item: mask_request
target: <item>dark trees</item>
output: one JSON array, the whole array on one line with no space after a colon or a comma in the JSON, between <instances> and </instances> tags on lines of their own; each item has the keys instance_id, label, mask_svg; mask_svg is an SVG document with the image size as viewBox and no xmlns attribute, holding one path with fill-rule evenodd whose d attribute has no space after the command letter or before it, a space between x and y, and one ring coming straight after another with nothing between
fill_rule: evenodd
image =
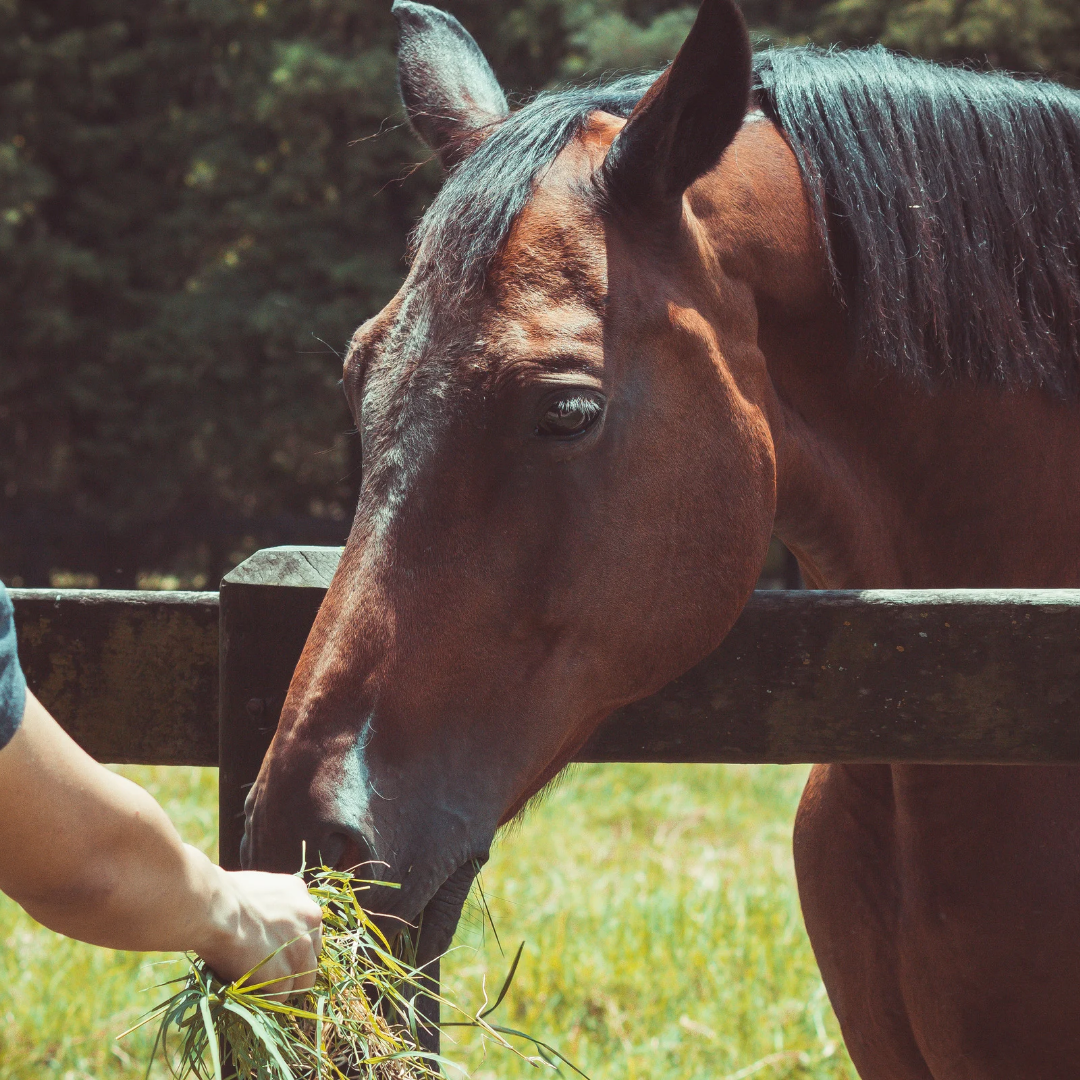
<instances>
[{"instance_id":1,"label":"dark trees","mask_svg":"<svg viewBox=\"0 0 1080 1080\"><path fill-rule=\"evenodd\" d=\"M44 585L56 569L92 574L104 584L133 584L140 572L165 571L210 584L248 547L289 540L336 542L346 535L359 471L339 389L339 353L352 330L386 301L403 274L407 232L438 184L438 172L399 120L389 0L7 0L0 4L0 577ZM961 58L1076 78L1080 73L1080 19L1071 0L745 0L746 13L763 40L874 40L946 60ZM659 66L672 56L693 17L691 7L669 0L446 0L481 42L507 88L523 94L553 82L622 68Z\"/></svg>"}]
</instances>

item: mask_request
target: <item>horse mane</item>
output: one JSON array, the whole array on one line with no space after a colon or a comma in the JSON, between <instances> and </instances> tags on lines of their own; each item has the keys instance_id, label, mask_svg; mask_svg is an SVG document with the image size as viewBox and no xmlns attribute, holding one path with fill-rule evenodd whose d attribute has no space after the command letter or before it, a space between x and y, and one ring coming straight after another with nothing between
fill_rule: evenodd
<instances>
[{"instance_id":1,"label":"horse mane","mask_svg":"<svg viewBox=\"0 0 1080 1080\"><path fill-rule=\"evenodd\" d=\"M763 109L777 121L798 156L814 217L826 244L832 275L850 310L859 351L924 383L960 377L1004 387L1038 386L1065 396L1080 392L1080 271L1080 95L1052 83L944 67L891 54L880 46L861 51L773 50L759 55L756 67Z\"/></svg>"},{"instance_id":2,"label":"horse mane","mask_svg":"<svg viewBox=\"0 0 1080 1080\"><path fill-rule=\"evenodd\" d=\"M1080 385L1080 95L1052 83L945 67L892 54L880 47L847 51L803 47L764 51L755 57L756 104L779 125L797 155L813 216L821 236L836 290L848 308L856 353L926 385L962 379L1004 387L1040 387L1060 396L1076 396ZM630 76L606 85L543 93L509 117L451 174L416 230L416 266L452 296L482 285L483 278L546 166L582 130L595 109L626 117L657 75Z\"/></svg>"}]
</instances>

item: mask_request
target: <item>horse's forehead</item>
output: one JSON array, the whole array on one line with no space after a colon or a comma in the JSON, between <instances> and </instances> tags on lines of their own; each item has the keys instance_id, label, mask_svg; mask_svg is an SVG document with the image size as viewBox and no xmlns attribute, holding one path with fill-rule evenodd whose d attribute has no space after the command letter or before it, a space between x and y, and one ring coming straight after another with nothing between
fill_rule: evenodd
<instances>
[{"instance_id":1,"label":"horse's forehead","mask_svg":"<svg viewBox=\"0 0 1080 1080\"><path fill-rule=\"evenodd\" d=\"M512 226L503 247L488 276L494 316L513 319L523 314L534 320L543 308L574 306L600 312L607 292L607 265L604 219L598 208L596 191L591 178L598 158L580 138L564 148L536 188Z\"/></svg>"},{"instance_id":2,"label":"horse's forehead","mask_svg":"<svg viewBox=\"0 0 1080 1080\"><path fill-rule=\"evenodd\" d=\"M624 121L599 112L554 160L512 226L501 251L488 271L484 288L472 296L442 296L430 281L410 276L394 301L357 335L368 337L372 395L386 404L407 386L452 391L452 384L498 375L503 367L546 357L601 353L602 319L607 292L607 270L603 218L591 196L591 179Z\"/></svg>"},{"instance_id":3,"label":"horse's forehead","mask_svg":"<svg viewBox=\"0 0 1080 1080\"><path fill-rule=\"evenodd\" d=\"M527 363L541 368L546 360L579 357L598 365L602 362L604 283L601 279L586 285L534 280L527 287L521 274L511 288L489 290L457 307L430 301L403 305L390 336L381 350L380 376L371 387L383 397L396 396L408 387L411 395L433 393L447 400L465 387L494 383L507 370Z\"/></svg>"},{"instance_id":4,"label":"horse's forehead","mask_svg":"<svg viewBox=\"0 0 1080 1080\"><path fill-rule=\"evenodd\" d=\"M607 270L602 229L569 206L562 203L563 215L553 214L549 201L542 192L522 213L490 275L482 312L477 317L482 360L489 373L496 376L504 369L526 361L541 366L546 358L565 358L589 354L592 362L598 363L602 360L603 316L607 294Z\"/></svg>"}]
</instances>

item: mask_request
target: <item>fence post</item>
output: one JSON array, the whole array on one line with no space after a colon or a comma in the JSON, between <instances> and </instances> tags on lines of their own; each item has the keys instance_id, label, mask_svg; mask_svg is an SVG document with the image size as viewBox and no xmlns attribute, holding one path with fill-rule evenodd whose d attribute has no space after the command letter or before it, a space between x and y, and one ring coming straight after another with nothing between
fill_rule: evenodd
<instances>
[{"instance_id":1,"label":"fence post","mask_svg":"<svg viewBox=\"0 0 1080 1080\"><path fill-rule=\"evenodd\" d=\"M243 803L276 729L291 678L315 618L340 559L341 548L289 546L260 550L223 578L220 593L219 662L220 685L219 762L219 864L226 869L240 869L240 845L244 830ZM439 1052L439 1006L434 997L422 996L416 1007L429 1026L420 1028L422 1049ZM426 965L427 984L434 995L439 993L439 961Z\"/></svg>"},{"instance_id":2,"label":"fence post","mask_svg":"<svg viewBox=\"0 0 1080 1080\"><path fill-rule=\"evenodd\" d=\"M310 630L340 558L341 548L280 547L260 550L226 576L221 582L219 645L220 700L219 745L219 864L227 869L240 869L240 845L244 830L243 806L246 794L255 779L278 722L288 687ZM422 1049L439 1051L439 1002L425 995L416 1005L422 1017L431 1026L420 1029ZM439 990L439 961L427 965L427 984L436 996Z\"/></svg>"},{"instance_id":3,"label":"fence post","mask_svg":"<svg viewBox=\"0 0 1080 1080\"><path fill-rule=\"evenodd\" d=\"M289 683L318 610L340 558L341 549L320 547L282 547L259 550L227 575L221 583L219 649L220 705L219 734L219 863L226 869L240 869L240 846L244 829L243 809L245 796L255 779L278 722Z\"/></svg>"}]
</instances>

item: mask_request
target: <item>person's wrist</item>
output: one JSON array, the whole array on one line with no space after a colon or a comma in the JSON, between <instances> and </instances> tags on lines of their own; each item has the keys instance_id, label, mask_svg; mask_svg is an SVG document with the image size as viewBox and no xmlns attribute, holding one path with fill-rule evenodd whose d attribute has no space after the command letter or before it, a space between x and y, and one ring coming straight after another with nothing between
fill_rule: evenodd
<instances>
[{"instance_id":1,"label":"person's wrist","mask_svg":"<svg viewBox=\"0 0 1080 1080\"><path fill-rule=\"evenodd\" d=\"M201 890L204 900L202 918L193 935L190 948L206 961L215 970L215 960L234 948L241 929L243 904L229 873L196 851L203 861Z\"/></svg>"}]
</instances>

